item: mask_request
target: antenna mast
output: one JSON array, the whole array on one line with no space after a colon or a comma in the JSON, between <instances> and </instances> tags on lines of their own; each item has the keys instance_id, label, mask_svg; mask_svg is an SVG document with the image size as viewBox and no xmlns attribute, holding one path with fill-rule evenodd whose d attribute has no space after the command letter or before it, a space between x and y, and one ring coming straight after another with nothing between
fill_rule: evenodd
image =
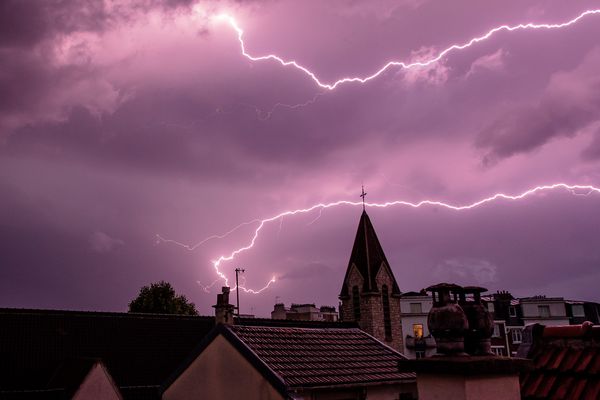
<instances>
[{"instance_id":1,"label":"antenna mast","mask_svg":"<svg viewBox=\"0 0 600 400\"><path fill-rule=\"evenodd\" d=\"M237 268L235 269L236 281L236 287L237 309L237 313L238 319L240 316L240 309L239 290L239 279L238 279L240 271L242 273L246 272L245 271L245 269Z\"/></svg>"}]
</instances>

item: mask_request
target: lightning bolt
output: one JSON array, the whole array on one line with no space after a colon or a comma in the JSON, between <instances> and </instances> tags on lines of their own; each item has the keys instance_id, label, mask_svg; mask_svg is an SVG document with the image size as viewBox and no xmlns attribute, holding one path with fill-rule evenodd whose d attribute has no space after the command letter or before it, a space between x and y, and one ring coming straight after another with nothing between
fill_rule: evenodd
<instances>
[{"instance_id":1,"label":"lightning bolt","mask_svg":"<svg viewBox=\"0 0 600 400\"><path fill-rule=\"evenodd\" d=\"M189 245L172 239L165 238L158 234L155 235L155 244L166 243L170 243L184 248L190 251L194 251L200 246L209 241L215 239L222 239L228 236L244 226L259 222L261 220L256 219L251 221L243 222L223 234L219 235L212 235L193 245ZM216 283L214 282L207 287L210 287Z\"/></svg>"},{"instance_id":2,"label":"lightning bolt","mask_svg":"<svg viewBox=\"0 0 600 400\"><path fill-rule=\"evenodd\" d=\"M466 211L499 200L517 201L541 192L559 189L568 190L571 194L588 196L595 193L600 195L600 188L590 185L572 185L564 183L554 183L556 184L538 186L515 195L499 193L468 204L457 205L435 200L424 200L417 202L412 202L401 200L379 203L366 202L365 207L384 208L395 206L405 206L413 208L418 208L426 206L436 206L456 211ZM306 208L285 211L273 216L261 220L257 219L242 223L223 235L213 235L193 246L184 244L173 240L161 239L161 240L181 246L188 250L192 250L209 240L217 237L221 239L242 226L254 223L258 224L248 244L234 250L227 255L223 255L212 261L213 266L218 278L228 286L228 278L220 269L221 263L233 260L236 256L253 248L264 226L269 223L285 217L309 213L318 209L320 213L325 209L341 206L362 206L362 201L339 200L327 203L319 203ZM241 286L238 288L247 293L258 294L269 288L270 285L277 281L274 275L263 288L257 290L249 289ZM206 291L217 282L216 281L207 287L202 287Z\"/></svg>"},{"instance_id":3,"label":"lightning bolt","mask_svg":"<svg viewBox=\"0 0 600 400\"><path fill-rule=\"evenodd\" d=\"M534 29L559 29L571 26L587 16L596 14L600 14L600 9L592 9L583 12L574 18L565 22L554 24L523 23L516 25L503 25L493 28L481 36L475 37L464 43L460 44L454 44L441 51L435 56L427 60L411 62L397 61L389 61L372 74L362 77L343 77L333 82L327 83L318 78L316 74L306 67L294 60L287 60L280 57L275 54L269 54L261 56L252 56L246 49L246 45L244 41L244 31L233 17L228 15L220 15L215 18L218 20L225 20L237 33L237 38L239 42L242 55L252 61L274 61L280 64L284 67L292 67L300 71L310 78L320 88L332 91L340 85L348 83L359 83L363 84L376 78L392 67L398 67L405 70L426 67L441 60L445 56L452 52L465 49L488 39L498 32L504 31L513 32L511 31Z\"/></svg>"}]
</instances>

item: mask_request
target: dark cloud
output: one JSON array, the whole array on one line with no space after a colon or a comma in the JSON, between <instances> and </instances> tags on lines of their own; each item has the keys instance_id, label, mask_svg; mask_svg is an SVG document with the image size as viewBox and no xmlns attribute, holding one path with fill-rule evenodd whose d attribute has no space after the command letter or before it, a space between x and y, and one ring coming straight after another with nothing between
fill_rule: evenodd
<instances>
[{"instance_id":1,"label":"dark cloud","mask_svg":"<svg viewBox=\"0 0 600 400\"><path fill-rule=\"evenodd\" d=\"M43 41L49 40L60 34L66 34L78 31L100 31L106 28L106 23L109 18L104 2L91 2L72 0L50 0L41 2L33 0L5 0L0 5L0 47L31 47Z\"/></svg>"},{"instance_id":2,"label":"dark cloud","mask_svg":"<svg viewBox=\"0 0 600 400\"><path fill-rule=\"evenodd\" d=\"M453 52L428 69L407 73L394 68L366 84L346 84L333 91L321 90L303 73L272 61L252 62L242 56L234 29L209 17L222 12L234 15L245 31L246 51L258 55L273 53L301 62L329 82L343 76L369 74L389 59L408 60L429 55L505 23L563 21L596 4L592 1L485 2L470 0L449 4L421 0L384 3L208 2L142 0L131 2L7 1L0 4L0 222L0 305L123 309L143 284L162 279L170 281L208 314L215 295L201 290L216 280L211 261L249 243L257 223L246 224L225 238L216 238L244 221L274 216L283 211L341 199L356 200L364 182L370 201L434 199L462 205L499 192L514 194L541 183L563 181L597 184L600 141L592 137L600 109L598 26L596 15L561 31L503 32L464 51ZM402 290L413 290L433 284L432 279L462 279L529 295L539 293L577 297L578 290L594 298L594 282L583 278L599 266L597 195L577 196L562 191L517 202L500 201L471 211L453 212L440 207L371 209L371 216ZM266 315L275 300L336 305L361 207L342 207L282 218L265 225L253 247L220 267L231 280L235 266L244 266L247 287L259 289L274 275L280 279L261 295L242 294L245 311ZM155 244L156 234L187 244L202 243L194 252L170 242ZM482 153L495 168L479 168Z\"/></svg>"},{"instance_id":3,"label":"dark cloud","mask_svg":"<svg viewBox=\"0 0 600 400\"><path fill-rule=\"evenodd\" d=\"M537 105L531 106L526 105L508 111L481 132L476 141L476 146L487 151L484 160L484 164L492 164L502 159L521 153L526 153L538 148L554 138L563 137L573 137L589 124L597 120L600 110L600 81L597 72L600 67L600 48L595 48L588 53L579 66L570 71L557 73L551 77L549 84Z\"/></svg>"}]
</instances>

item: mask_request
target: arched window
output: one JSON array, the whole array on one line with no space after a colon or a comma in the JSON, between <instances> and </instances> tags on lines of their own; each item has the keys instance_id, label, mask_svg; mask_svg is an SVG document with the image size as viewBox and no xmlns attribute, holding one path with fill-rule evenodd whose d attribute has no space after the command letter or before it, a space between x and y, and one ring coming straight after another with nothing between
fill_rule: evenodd
<instances>
[{"instance_id":1,"label":"arched window","mask_svg":"<svg viewBox=\"0 0 600 400\"><path fill-rule=\"evenodd\" d=\"M354 317L355 321L359 321L361 317L360 308L360 304L359 291L358 286L353 286L352 291L352 295L353 307Z\"/></svg>"},{"instance_id":2,"label":"arched window","mask_svg":"<svg viewBox=\"0 0 600 400\"><path fill-rule=\"evenodd\" d=\"M382 285L382 304L383 308L384 324L385 334L386 340L391 340L392 336L392 331L390 313L390 309L388 289L387 285Z\"/></svg>"}]
</instances>

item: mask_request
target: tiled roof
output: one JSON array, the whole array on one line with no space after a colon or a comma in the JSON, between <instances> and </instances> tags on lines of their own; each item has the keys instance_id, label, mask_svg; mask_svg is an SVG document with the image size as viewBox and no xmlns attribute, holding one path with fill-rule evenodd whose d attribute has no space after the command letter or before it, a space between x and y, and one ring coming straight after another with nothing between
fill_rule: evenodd
<instances>
[{"instance_id":1,"label":"tiled roof","mask_svg":"<svg viewBox=\"0 0 600 400\"><path fill-rule=\"evenodd\" d=\"M193 316L52 310L12 309L0 309L0 393L0 399L43 395L50 395L48 391L50 382L60 366L70 359L85 358L101 359L126 400L141 398L159 398L160 385L180 366L203 339L215 327L215 319L211 316ZM249 325L318 327L355 327L356 323L335 323L331 322L275 320L256 318L242 318L237 322Z\"/></svg>"},{"instance_id":2,"label":"tiled roof","mask_svg":"<svg viewBox=\"0 0 600 400\"><path fill-rule=\"evenodd\" d=\"M137 386L158 385L172 373L198 343L214 326L214 317L185 316L45 310L0 309L0 390L45 389L59 366L66 360L72 358L98 358L102 360L118 386Z\"/></svg>"},{"instance_id":3,"label":"tiled roof","mask_svg":"<svg viewBox=\"0 0 600 400\"><path fill-rule=\"evenodd\" d=\"M544 327L538 326L525 328L532 332L532 343L526 356L534 361L534 370L521 376L521 393L523 399L542 399L595 400L600 399L600 327L582 326Z\"/></svg>"},{"instance_id":4,"label":"tiled roof","mask_svg":"<svg viewBox=\"0 0 600 400\"><path fill-rule=\"evenodd\" d=\"M378 273L383 263L390 267L369 217L365 211L363 211L359 223L344 282L340 296L348 296L346 280L347 280L350 269L353 264L357 267L364 280L364 285L362 290L367 292L372 291L378 291L376 279ZM393 284L391 290L392 294L400 294L399 288L392 273Z\"/></svg>"},{"instance_id":5,"label":"tiled roof","mask_svg":"<svg viewBox=\"0 0 600 400\"><path fill-rule=\"evenodd\" d=\"M283 381L288 388L301 388L342 385L359 385L383 382L395 382L415 378L414 373L401 373L398 369L398 362L406 358L357 328L343 329L280 328L247 326L233 326L228 329Z\"/></svg>"}]
</instances>

